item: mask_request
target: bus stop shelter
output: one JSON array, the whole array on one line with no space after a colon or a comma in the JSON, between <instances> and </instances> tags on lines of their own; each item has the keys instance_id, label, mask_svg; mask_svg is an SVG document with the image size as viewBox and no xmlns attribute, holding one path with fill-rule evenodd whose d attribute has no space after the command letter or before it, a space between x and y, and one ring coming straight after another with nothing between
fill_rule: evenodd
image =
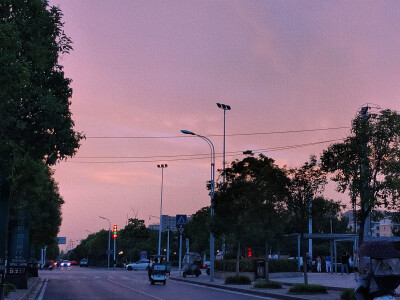
<instances>
[{"instance_id":1,"label":"bus stop shelter","mask_svg":"<svg viewBox=\"0 0 400 300\"><path fill-rule=\"evenodd\" d=\"M356 252L358 248L358 234L328 234L304 233L302 238L306 240L310 239L314 240L315 239L330 240L330 255L333 260L332 261L333 266L335 267L334 272L337 273L337 246L336 248L337 242L353 242L353 252ZM300 271L301 266L300 262L301 250L301 233L294 233L285 236L288 237L297 237L298 249L298 270Z\"/></svg>"}]
</instances>

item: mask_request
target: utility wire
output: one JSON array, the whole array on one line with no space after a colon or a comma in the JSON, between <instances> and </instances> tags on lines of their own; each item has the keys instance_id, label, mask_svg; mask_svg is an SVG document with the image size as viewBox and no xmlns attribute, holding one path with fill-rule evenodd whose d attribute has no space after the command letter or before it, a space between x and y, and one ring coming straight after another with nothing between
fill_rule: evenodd
<instances>
[{"instance_id":1,"label":"utility wire","mask_svg":"<svg viewBox=\"0 0 400 300\"><path fill-rule=\"evenodd\" d=\"M225 136L250 136L261 135L282 134L295 133L308 132L323 131L330 130L347 129L351 127L347 126L342 126L340 127L321 128L313 129L292 130L284 131L259 132L251 133L226 134ZM178 135L176 136L93 136L89 136L85 139L159 139L182 138L187 138L193 136ZM212 134L206 136L213 137L222 137L222 134Z\"/></svg>"},{"instance_id":2,"label":"utility wire","mask_svg":"<svg viewBox=\"0 0 400 300\"><path fill-rule=\"evenodd\" d=\"M195 154L191 155L184 155L156 156L134 157L84 157L87 159L92 158L96 158L125 159L129 158L138 159L147 159L145 160L134 160L112 161L88 161L74 162L70 161L70 163L93 164L104 164L127 163L135 163L156 162L161 159L164 161L170 162L173 161L180 161L193 160L208 159L211 154ZM310 146L339 141L341 141L344 139L335 139L333 140L329 140L311 143L307 143L294 145L282 146L270 148L255 149L251 150L249 149L245 149L254 153L269 152L274 152L279 151ZM228 152L227 156L232 157L230 156L244 155L242 151L234 151L232 152ZM217 152L216 157L220 157L223 155ZM160 159L155 159L159 157ZM164 158L169 157L166 159Z\"/></svg>"}]
</instances>

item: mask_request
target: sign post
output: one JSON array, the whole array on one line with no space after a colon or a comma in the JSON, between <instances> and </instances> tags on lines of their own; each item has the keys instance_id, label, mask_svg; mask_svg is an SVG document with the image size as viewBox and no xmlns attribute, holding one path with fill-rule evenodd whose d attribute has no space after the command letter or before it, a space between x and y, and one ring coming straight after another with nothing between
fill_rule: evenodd
<instances>
[{"instance_id":1,"label":"sign post","mask_svg":"<svg viewBox=\"0 0 400 300\"><path fill-rule=\"evenodd\" d=\"M181 273L182 261L182 234L181 230L178 231L180 231L180 235L179 244L180 244L179 249L179 272L178 277L181 277ZM178 228L180 229L182 228Z\"/></svg>"},{"instance_id":2,"label":"sign post","mask_svg":"<svg viewBox=\"0 0 400 300\"><path fill-rule=\"evenodd\" d=\"M178 277L181 277L182 258L182 237L185 227L187 223L187 215L176 215L176 226L178 229L180 234L180 238L179 259L179 272Z\"/></svg>"}]
</instances>

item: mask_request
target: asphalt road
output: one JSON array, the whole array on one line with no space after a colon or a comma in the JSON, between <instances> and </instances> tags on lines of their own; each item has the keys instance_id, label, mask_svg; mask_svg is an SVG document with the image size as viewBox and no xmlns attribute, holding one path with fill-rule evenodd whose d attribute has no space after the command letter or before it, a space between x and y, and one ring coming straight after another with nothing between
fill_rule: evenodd
<instances>
[{"instance_id":1,"label":"asphalt road","mask_svg":"<svg viewBox=\"0 0 400 300\"><path fill-rule=\"evenodd\" d=\"M193 300L198 299L216 299L220 300L237 299L272 299L267 298L202 286L199 286L187 283L168 280L165 286L161 284L151 285L148 279L146 271L128 271L123 269L111 270L95 268L81 268L73 266L66 268L58 268L52 271L40 271L40 277L44 278L44 283L38 298L38 300L74 300L81 299L85 300L100 299L120 300L129 299L147 300L152 299L174 299L178 300L183 299Z\"/></svg>"}]
</instances>

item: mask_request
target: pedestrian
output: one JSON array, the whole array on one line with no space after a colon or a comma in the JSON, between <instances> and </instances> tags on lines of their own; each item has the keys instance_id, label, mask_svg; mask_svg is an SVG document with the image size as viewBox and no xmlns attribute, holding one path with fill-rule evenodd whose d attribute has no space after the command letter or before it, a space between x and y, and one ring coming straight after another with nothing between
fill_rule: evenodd
<instances>
[{"instance_id":1,"label":"pedestrian","mask_svg":"<svg viewBox=\"0 0 400 300\"><path fill-rule=\"evenodd\" d=\"M329 256L325 256L326 268L326 272L328 273L332 273L331 258L331 256L327 255Z\"/></svg>"},{"instance_id":2,"label":"pedestrian","mask_svg":"<svg viewBox=\"0 0 400 300\"><path fill-rule=\"evenodd\" d=\"M349 274L349 270L348 263L350 256L348 253L344 253L341 257L341 274L342 276L344 271L346 271L347 274Z\"/></svg>"},{"instance_id":3,"label":"pedestrian","mask_svg":"<svg viewBox=\"0 0 400 300\"><path fill-rule=\"evenodd\" d=\"M321 272L321 258L319 255L316 259L317 265L317 272Z\"/></svg>"}]
</instances>

